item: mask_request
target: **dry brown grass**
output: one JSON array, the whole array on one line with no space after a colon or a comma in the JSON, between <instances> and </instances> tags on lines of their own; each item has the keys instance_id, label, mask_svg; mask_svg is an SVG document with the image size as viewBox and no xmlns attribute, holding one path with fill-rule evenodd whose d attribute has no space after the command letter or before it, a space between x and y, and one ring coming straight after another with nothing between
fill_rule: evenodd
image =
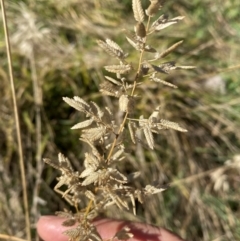
<instances>
[{"instance_id":1,"label":"dry brown grass","mask_svg":"<svg viewBox=\"0 0 240 241\"><path fill-rule=\"evenodd\" d=\"M161 102L161 112L165 118L174 120L187 127L189 134L177 134L173 131L165 133L156 140L157 153L145 152L139 145L135 154L129 157L129 162L125 167L127 171L140 166L143 173L143 182L149 182L152 176L172 185L166 192L154 199L149 200L144 209L137 205L137 213L150 223L162 225L179 233L190 240L239 240L239 171L238 167L239 141L239 76L239 36L235 10L239 9L238 1L211 2L206 0L200 3L196 1L189 3L182 1L167 4L168 10L185 16L184 22L172 31L168 30L161 34L157 42L163 50L172 43L184 38L184 43L176 52L175 56L179 63L190 63L198 66L196 74L179 73L170 75L167 80L179 86L179 90L171 92L164 88L158 91L154 82L147 88L152 88L153 94L147 92L138 104L139 109ZM80 166L78 160L83 154L78 142L78 134L74 134L67 129L81 117L67 108L61 101L61 96L79 95L97 101L99 96L95 92L102 76L97 69L106 63L107 59L101 57L100 62L95 56L99 51L87 33L100 37L106 34L110 37L120 35L112 23L123 25L124 19L119 22L105 7L97 10L103 13L100 26L91 17L99 16L89 12L82 15L80 6L74 1L65 1L67 11L54 1L49 1L49 7L43 6L34 1L29 1L28 5L18 5L8 8L8 14L11 34L13 38L13 46L14 74L17 78L17 98L20 111L21 127L24 133L23 138L28 187L31 207L35 207L31 213L32 228L40 214L49 214L68 206L49 186L54 186L57 173L45 166L37 173L36 151L39 147L36 141L36 133L35 102L32 90L33 70L28 52L20 46L27 44L27 51L34 45L36 73L43 96L41 111L42 136L41 141L41 156L55 157L59 149L71 158L76 168ZM19 170L17 162L15 130L6 67L6 61L2 61L0 72L1 80L0 155L0 204L0 214L1 232L20 237L25 237L23 217L22 192L19 182ZM31 15L32 11L36 16L34 35L38 37L33 41L28 41L27 35L18 23L24 23L24 13ZM220 76L219 82L211 82L215 88L210 90L207 84L209 76ZM111 103L107 97L103 102L111 107ZM5 58L5 49L1 46L0 51ZM130 218L125 212L120 217L124 216ZM129 18L125 14L124 18L129 22ZM227 160L231 160L232 165L228 165ZM115 214L113 209L108 215ZM129 55L134 61L135 55ZM151 110L146 109L146 116ZM220 94L222 87L225 93ZM222 86L219 93L218 86Z\"/></svg>"}]
</instances>

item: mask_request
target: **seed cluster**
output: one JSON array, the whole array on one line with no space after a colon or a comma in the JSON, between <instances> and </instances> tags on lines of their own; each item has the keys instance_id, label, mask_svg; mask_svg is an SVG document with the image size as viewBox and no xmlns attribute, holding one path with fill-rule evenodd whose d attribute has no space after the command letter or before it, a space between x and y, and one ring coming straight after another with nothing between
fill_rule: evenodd
<instances>
[{"instance_id":1,"label":"seed cluster","mask_svg":"<svg viewBox=\"0 0 240 241\"><path fill-rule=\"evenodd\" d=\"M182 41L176 43L161 53L147 43L149 36L183 19L182 15L169 20L166 15L162 15L151 24L152 17L161 9L163 4L163 0L151 0L148 8L144 12L140 0L132 0L133 15L136 21L134 31L127 34L126 38L130 45L140 53L138 63L130 63L126 60L129 53L125 53L119 45L110 39L98 40L97 44L108 54L118 60L119 64L110 65L103 67L112 76L105 76L105 81L100 84L100 93L118 99L119 109L123 116L120 125L115 119L115 113L107 107L102 108L93 101L87 102L76 96L72 98L64 97L63 100L69 105L85 115L85 120L74 125L71 129L81 129L81 135L80 140L90 146L89 151L85 153L83 164L84 168L81 172L75 171L70 162L64 155L60 153L57 161L47 159L43 160L61 172L58 182L54 189L72 205L76 207L76 214L66 211L58 212L58 215L65 217L64 226L75 226L71 229L64 232L72 240L92 240L101 241L102 239L91 221L98 215L99 211L106 209L109 205L115 205L121 210L132 210L136 215L136 200L142 203L147 196L164 191L166 188L156 181L141 188L137 188L131 185L132 180L139 176L138 172L126 175L120 172L118 166L126 160L127 145L131 139L132 144L140 143L150 149L154 149L154 134L160 134L163 130L172 129L182 132L187 132L185 128L180 127L177 123L160 118L159 107L155 107L151 115L147 118L142 115L136 118L136 103L140 96L136 96L136 91L142 85L149 81L153 81L172 88L177 88L177 86L161 79L158 75L169 74L172 70L181 69L190 69L195 67L189 66L177 66L173 61L154 64L152 62L160 61L180 45ZM126 240L132 237L131 230L125 227L110 240L122 237ZM152 53L154 57L150 60L144 59L144 52ZM82 201L86 197L89 201L87 207L82 207ZM148 19L145 28L145 12Z\"/></svg>"}]
</instances>

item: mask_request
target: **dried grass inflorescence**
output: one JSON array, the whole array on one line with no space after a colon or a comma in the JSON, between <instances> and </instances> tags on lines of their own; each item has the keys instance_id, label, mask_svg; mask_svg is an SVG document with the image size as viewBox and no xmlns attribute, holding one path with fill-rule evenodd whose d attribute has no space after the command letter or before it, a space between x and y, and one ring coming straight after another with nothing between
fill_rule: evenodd
<instances>
[{"instance_id":1,"label":"dried grass inflorescence","mask_svg":"<svg viewBox=\"0 0 240 241\"><path fill-rule=\"evenodd\" d=\"M188 131L181 127L176 123L171 121L162 119L159 115L159 107L156 107L150 116L146 118L142 115L137 118L134 115L136 109L135 105L139 97L135 91L147 81L153 81L174 88L178 88L173 84L163 80L158 76L161 74L167 74L171 71L177 69L190 69L194 67L190 66L176 66L174 62L165 62L158 64L151 63L161 60L180 45L182 41L176 43L161 53L147 43L149 36L175 23L184 18L180 16L169 20L166 15L162 15L155 21L151 25L151 19L162 7L164 1L150 1L150 4L146 11L143 10L140 0L133 0L132 3L133 12L136 23L134 29L135 33L129 33L126 39L139 53L138 63L134 64L127 61L127 55L118 44L109 39L97 41L98 45L110 55L118 60L119 64L109 65L104 67L106 71L115 74L115 77L109 76L105 76L105 81L99 85L101 93L118 99L119 109L123 116L122 120L118 125L113 112L108 107L102 108L96 103L92 101L88 103L79 97L69 98L64 96L63 100L78 111L84 113L86 117L85 120L73 126L72 129L82 129L80 140L90 146L89 151L85 153L84 166L84 170L80 172L74 170L70 162L63 154L59 154L58 162L47 159L43 160L53 167L61 171L61 175L58 179L58 183L55 187L55 191L59 193L72 205L76 207L77 213L75 214L65 211L57 213L66 218L63 226L71 226L76 225L71 229L64 232L72 240L94 240L98 241L102 240L92 222L99 212L111 205L115 205L121 210L128 210L132 209L136 215L135 200L143 203L146 196L158 193L164 191L166 188L156 181L139 189L131 185L132 179L138 177L137 173L127 175L119 171L118 167L126 158L126 144L131 140L133 144L140 143L145 144L149 149L154 149L154 134L159 134L166 129L171 129L182 132ZM125 240L132 237L131 230L125 227L111 239L123 237ZM144 52L149 52L153 54L153 59L150 60L144 59ZM82 205L84 197L89 200L88 204L85 208ZM148 18L146 26L144 22L145 16L145 12ZM66 187L63 192L62 186Z\"/></svg>"}]
</instances>

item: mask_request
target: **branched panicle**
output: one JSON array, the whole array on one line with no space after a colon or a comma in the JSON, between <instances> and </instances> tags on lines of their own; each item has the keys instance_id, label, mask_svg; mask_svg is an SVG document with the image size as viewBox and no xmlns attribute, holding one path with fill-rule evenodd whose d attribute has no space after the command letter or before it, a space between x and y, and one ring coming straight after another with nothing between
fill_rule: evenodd
<instances>
[{"instance_id":1,"label":"branched panicle","mask_svg":"<svg viewBox=\"0 0 240 241\"><path fill-rule=\"evenodd\" d=\"M102 211L109 206L114 205L121 210L132 210L136 214L135 200L143 203L147 196L164 191L167 188L156 181L141 188L137 188L130 183L139 176L139 172L128 174L121 173L118 167L127 160L126 151L129 147L129 143L135 144L139 143L151 150L155 147L155 135L160 134L168 129L183 132L188 131L177 123L162 118L158 107L153 107L153 111L147 118L142 115L137 115L137 104L142 88L139 87L145 84L147 90L148 82L152 81L166 87L177 88L175 84L162 80L165 76L178 69L193 69L193 66L176 65L175 61L159 62L177 48L182 42L182 40L170 46L162 52L158 52L158 48L148 45L150 36L182 20L182 15L171 19L165 14L161 14L155 21L151 22L153 16L157 14L163 7L163 0L151 0L147 9L143 9L140 0L132 0L132 8L136 24L126 37L128 43L133 47L138 57L136 63L130 63L127 59L128 54L115 42L111 39L97 40L98 45L108 54L119 62L104 66L105 71L110 73L99 86L99 91L113 99L118 99L118 108L101 107L95 102L91 101L87 102L76 96L72 98L64 97L63 100L69 105L84 114L85 118L71 128L81 130L80 140L89 146L88 152L86 152L81 171L75 171L70 162L63 154L59 154L58 161L44 158L45 162L61 172L54 190L60 194L72 205L76 207L76 214L67 211L57 212L59 216L65 217L64 226L75 226L71 229L64 232L71 240L92 240L101 241L102 239L91 221ZM131 230L124 226L111 240L115 238L127 240L132 237ZM145 52L153 55L151 59L146 59ZM83 206L84 200L88 200L87 208ZM124 116L120 122L115 117ZM148 18L145 24L145 12Z\"/></svg>"}]
</instances>

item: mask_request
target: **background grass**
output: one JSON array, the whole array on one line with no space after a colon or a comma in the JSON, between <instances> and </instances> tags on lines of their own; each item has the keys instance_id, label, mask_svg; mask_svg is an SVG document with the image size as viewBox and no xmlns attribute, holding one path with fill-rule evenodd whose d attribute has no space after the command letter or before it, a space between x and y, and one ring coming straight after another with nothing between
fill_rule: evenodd
<instances>
[{"instance_id":1,"label":"background grass","mask_svg":"<svg viewBox=\"0 0 240 241\"><path fill-rule=\"evenodd\" d=\"M150 223L166 227L178 233L189 240L240 240L240 190L239 186L240 156L240 81L239 77L240 53L239 43L240 39L240 4L238 0L173 1L169 0L162 11L172 17L184 15L185 19L180 23L159 33L152 44L163 50L172 44L183 39L184 43L167 60L176 60L178 65L194 65L198 67L195 71L181 71L175 72L165 78L180 87L176 90L171 90L153 83L149 84L153 92L145 92L138 104L138 108L147 116L153 108L160 104L163 118L175 121L186 127L189 132L185 134L168 131L157 137L156 152L148 152L138 145L135 153L129 156L129 163L124 168L128 171L141 168L142 174L141 184L151 182L152 178L159 179L164 183L171 183L170 189L146 202L144 206L139 205L137 210L140 220L145 220ZM69 206L52 189L58 174L52 169L42 163L42 157L55 159L60 151L70 158L77 170L81 168L84 148L79 141L79 133L69 128L83 118L62 101L62 97L77 95L87 100L93 100L105 105L116 106L109 98L102 98L98 92L98 86L102 79L102 66L109 63L109 57L98 48L95 41L98 38L111 38L117 42L125 49L129 51L132 61L138 57L124 39L123 27L131 30L134 22L131 10L131 1L97 1L53 0L45 1L19 0L6 3L13 55L14 71L20 115L26 169L33 231L39 215L50 214ZM0 232L24 238L24 217L22 205L22 190L20 180L14 119L8 76L3 31L0 27L1 40L0 45L1 64L0 69L0 98ZM132 215L117 212L120 218L126 217L133 220ZM116 214L113 210L108 210L107 215ZM143 1L146 7L149 1ZM41 125L37 124L40 117Z\"/></svg>"}]
</instances>

